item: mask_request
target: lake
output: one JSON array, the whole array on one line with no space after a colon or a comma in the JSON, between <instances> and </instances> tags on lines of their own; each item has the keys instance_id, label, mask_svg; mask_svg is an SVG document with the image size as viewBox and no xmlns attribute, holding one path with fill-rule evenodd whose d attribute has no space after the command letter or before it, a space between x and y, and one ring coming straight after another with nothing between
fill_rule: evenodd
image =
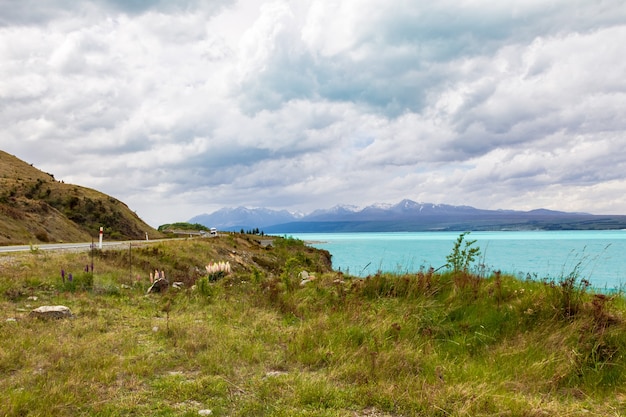
<instances>
[{"instance_id":1,"label":"lake","mask_svg":"<svg viewBox=\"0 0 626 417\"><path fill-rule=\"evenodd\" d=\"M535 279L551 278L555 279L575 273L580 278L587 278L594 287L602 289L619 289L626 280L626 230L608 231L512 231L472 232L466 236L466 240L476 240L475 246L480 247L482 253L474 264L483 264L491 271L500 270L524 279L528 277ZM327 250L332 254L333 268L357 276L366 276L378 272L416 272L421 268L438 268L446 264L446 259L460 233L456 232L397 232L391 233L300 233L288 235L308 242L312 246Z\"/></svg>"}]
</instances>

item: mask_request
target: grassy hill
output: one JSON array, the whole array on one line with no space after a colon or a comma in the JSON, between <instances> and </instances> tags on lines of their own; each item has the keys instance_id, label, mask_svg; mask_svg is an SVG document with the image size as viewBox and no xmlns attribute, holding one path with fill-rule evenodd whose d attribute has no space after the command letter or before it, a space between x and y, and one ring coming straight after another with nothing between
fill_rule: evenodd
<instances>
[{"instance_id":1,"label":"grassy hill","mask_svg":"<svg viewBox=\"0 0 626 417\"><path fill-rule=\"evenodd\" d=\"M486 275L427 270L408 275L380 274L361 280L329 270L329 253L309 248L296 239L273 238L272 246L262 245L258 236L223 234L215 238L149 242L123 250L60 253L36 252L0 256L0 387L0 415L111 416L198 416L260 416L357 417L446 416L619 416L626 415L626 308L622 296L589 293L585 282L572 275L555 282L522 281L495 273ZM161 269L171 281L184 281L183 289L147 295L149 270ZM41 305L69 306L75 317L51 322L31 317L28 311ZM233 272L213 281L203 266L218 261L231 263ZM63 278L59 271L74 272L73 282ZM302 283L303 269L316 277ZM94 272L81 272L93 260Z\"/></svg>"},{"instance_id":2,"label":"grassy hill","mask_svg":"<svg viewBox=\"0 0 626 417\"><path fill-rule=\"evenodd\" d=\"M57 181L52 174L46 173L5 152L0 151L0 245L10 245L47 242L69 242L88 241L93 237L97 237L101 226L109 240L144 239L146 231L153 237L159 237L163 235L145 223L121 201L92 189Z\"/></svg>"}]
</instances>

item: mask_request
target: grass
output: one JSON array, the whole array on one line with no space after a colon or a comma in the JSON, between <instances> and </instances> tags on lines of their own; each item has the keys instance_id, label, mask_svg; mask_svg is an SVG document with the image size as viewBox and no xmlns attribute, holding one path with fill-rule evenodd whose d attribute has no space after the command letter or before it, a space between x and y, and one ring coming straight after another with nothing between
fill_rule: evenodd
<instances>
[{"instance_id":1,"label":"grass","mask_svg":"<svg viewBox=\"0 0 626 417\"><path fill-rule=\"evenodd\" d=\"M577 280L573 283L521 281L503 274L477 278L463 271L423 272L416 274L378 274L361 280L330 271L319 253L292 239L276 239L272 249L263 249L251 238L234 234L216 239L169 242L133 249L130 275L128 251L97 252L91 284L72 288L63 283L59 272L63 268L88 282L82 271L90 256L85 253L27 253L0 258L0 390L0 415L116 416L121 415L195 415L207 408L216 416L504 416L585 415L620 416L626 414L626 339L623 297L593 294ZM204 291L192 284L203 277L195 268L219 259L232 262L234 272L216 282L204 282ZM149 271L164 269L168 278L185 282L184 290L146 295ZM50 322L28 317L29 310L42 305L62 304L71 308L75 318ZM301 286L298 275L304 269L315 275L315 279Z\"/></svg>"}]
</instances>

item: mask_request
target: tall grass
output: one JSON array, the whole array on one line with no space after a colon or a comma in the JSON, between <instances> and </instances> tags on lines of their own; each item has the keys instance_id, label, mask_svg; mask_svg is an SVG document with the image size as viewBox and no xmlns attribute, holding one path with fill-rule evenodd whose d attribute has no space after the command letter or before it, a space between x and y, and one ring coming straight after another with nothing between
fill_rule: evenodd
<instances>
[{"instance_id":1,"label":"tall grass","mask_svg":"<svg viewBox=\"0 0 626 417\"><path fill-rule=\"evenodd\" d=\"M141 280L129 276L127 252L104 252L96 257L92 286L64 287L59 270L82 271L87 254L28 254L0 260L0 393L0 415L79 415L102 416L129 415L198 415L198 410L209 409L217 416L357 416L622 415L626 412L624 300L619 296L596 295L577 281L564 287L558 283L522 281L500 273L477 278L468 271L421 271L415 274L377 274L362 280L324 269L320 259L298 241L278 241L272 250L259 247L243 236L218 240L173 242L137 249L132 258ZM148 272L157 268L186 282L183 289L147 295ZM42 304L62 304L72 308L73 319L50 322L31 318L27 311ZM213 283L194 268L221 260L233 262L233 273ZM315 272L315 278L301 285L297 274L302 270Z\"/></svg>"}]
</instances>

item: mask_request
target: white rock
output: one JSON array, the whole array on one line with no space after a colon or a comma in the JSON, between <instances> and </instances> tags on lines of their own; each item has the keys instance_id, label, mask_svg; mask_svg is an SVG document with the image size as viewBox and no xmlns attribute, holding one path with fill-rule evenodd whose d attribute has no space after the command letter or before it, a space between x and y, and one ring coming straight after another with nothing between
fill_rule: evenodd
<instances>
[{"instance_id":1,"label":"white rock","mask_svg":"<svg viewBox=\"0 0 626 417\"><path fill-rule=\"evenodd\" d=\"M204 416L212 415L212 410L208 409L201 409L203 410L199 410L198 413L199 415Z\"/></svg>"},{"instance_id":2,"label":"white rock","mask_svg":"<svg viewBox=\"0 0 626 417\"><path fill-rule=\"evenodd\" d=\"M68 318L72 316L72 314L69 308L61 305L55 306L42 306L31 311L30 315L35 317L42 318L48 318L55 319Z\"/></svg>"}]
</instances>

